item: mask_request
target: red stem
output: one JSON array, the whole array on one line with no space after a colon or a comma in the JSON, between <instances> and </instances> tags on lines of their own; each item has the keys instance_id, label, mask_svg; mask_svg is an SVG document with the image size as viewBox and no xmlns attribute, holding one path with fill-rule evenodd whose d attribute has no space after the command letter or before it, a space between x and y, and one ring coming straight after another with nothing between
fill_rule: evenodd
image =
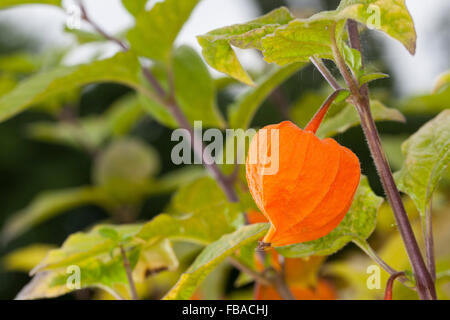
<instances>
[{"instance_id":1,"label":"red stem","mask_svg":"<svg viewBox=\"0 0 450 320\"><path fill-rule=\"evenodd\" d=\"M392 274L388 280L387 284L386 285L384 300L392 300L392 297L393 285L396 279L401 276L403 276L406 274L403 272L397 272L399 273Z\"/></svg>"},{"instance_id":2,"label":"red stem","mask_svg":"<svg viewBox=\"0 0 450 320\"><path fill-rule=\"evenodd\" d=\"M338 96L340 92L344 91L343 89L339 89L330 94L329 96L321 107L306 126L304 130L309 131L316 133L322 121L330 107L334 101Z\"/></svg>"}]
</instances>

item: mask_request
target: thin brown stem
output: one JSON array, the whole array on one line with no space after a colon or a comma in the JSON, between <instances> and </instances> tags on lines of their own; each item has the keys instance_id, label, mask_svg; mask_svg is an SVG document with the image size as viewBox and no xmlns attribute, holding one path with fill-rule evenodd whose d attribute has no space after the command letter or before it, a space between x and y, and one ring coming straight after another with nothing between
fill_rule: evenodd
<instances>
[{"instance_id":1,"label":"thin brown stem","mask_svg":"<svg viewBox=\"0 0 450 320\"><path fill-rule=\"evenodd\" d=\"M286 282L283 274L277 272L275 276L274 282L274 286L277 291L282 299L287 300L296 300L296 299Z\"/></svg>"},{"instance_id":2,"label":"thin brown stem","mask_svg":"<svg viewBox=\"0 0 450 320\"><path fill-rule=\"evenodd\" d=\"M175 119L181 128L185 129L189 136L188 138L191 142L191 146L195 154L202 160L203 164L217 182L224 192L230 202L238 202L239 199L231 181L222 173L214 161L204 153L204 146L202 142L197 140L192 127L174 98L172 93L168 95L157 79L153 75L150 69L142 66L142 73L156 93L156 99L166 107ZM123 42L121 40L110 35L91 19L87 13L86 9L83 4L82 0L78 0L83 19L91 25L97 32L107 39L119 45L123 51L128 51L129 47Z\"/></svg>"},{"instance_id":3,"label":"thin brown stem","mask_svg":"<svg viewBox=\"0 0 450 320\"><path fill-rule=\"evenodd\" d=\"M262 274L248 267L236 259L231 257L228 260L235 268L247 274L252 277L255 281L266 286L270 286L273 284L271 280L267 278Z\"/></svg>"},{"instance_id":4,"label":"thin brown stem","mask_svg":"<svg viewBox=\"0 0 450 320\"><path fill-rule=\"evenodd\" d=\"M434 243L433 235L432 218L432 204L431 201L429 205L426 209L424 220L424 231L425 247L427 263L427 266L433 280L434 282L436 279L436 268L435 264Z\"/></svg>"},{"instance_id":5,"label":"thin brown stem","mask_svg":"<svg viewBox=\"0 0 450 320\"><path fill-rule=\"evenodd\" d=\"M81 18L90 24L95 30L96 31L106 39L111 41L117 44L125 51L129 50L128 45L127 46L124 42L117 38L111 35L106 32L94 21L93 21L87 13L86 7L84 5L83 0L78 0L78 4L81 12Z\"/></svg>"},{"instance_id":6,"label":"thin brown stem","mask_svg":"<svg viewBox=\"0 0 450 320\"><path fill-rule=\"evenodd\" d=\"M327 81L334 90L341 90L342 88L326 66L324 64L322 60L316 57L312 56L311 58L310 56L310 60L317 69Z\"/></svg>"},{"instance_id":7,"label":"thin brown stem","mask_svg":"<svg viewBox=\"0 0 450 320\"><path fill-rule=\"evenodd\" d=\"M125 268L126 273L130 289L131 299L134 300L139 300L135 285L132 275L132 270L124 248L121 244L120 246L120 251L122 256L124 268Z\"/></svg>"},{"instance_id":8,"label":"thin brown stem","mask_svg":"<svg viewBox=\"0 0 450 320\"><path fill-rule=\"evenodd\" d=\"M234 258L229 258L229 262L235 267L239 270L249 275L256 281L255 288L255 292L259 292L261 289L261 285L274 287L282 299L287 300L296 300L285 280L283 271L279 272L275 272L277 270L269 269L262 273L257 272L246 266Z\"/></svg>"},{"instance_id":9,"label":"thin brown stem","mask_svg":"<svg viewBox=\"0 0 450 320\"><path fill-rule=\"evenodd\" d=\"M354 245L355 244L364 252L374 261L388 273L391 275L397 274L399 272L393 268L378 255L369 244L367 241L360 240L356 239L358 240L353 240ZM406 286L411 289L415 289L406 283L410 282L409 281L406 277L402 277L398 280L401 282Z\"/></svg>"}]
</instances>

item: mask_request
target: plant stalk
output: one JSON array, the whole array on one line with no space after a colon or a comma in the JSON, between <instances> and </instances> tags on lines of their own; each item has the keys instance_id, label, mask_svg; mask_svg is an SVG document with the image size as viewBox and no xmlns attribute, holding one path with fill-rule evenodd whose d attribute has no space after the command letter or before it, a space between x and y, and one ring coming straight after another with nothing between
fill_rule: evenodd
<instances>
[{"instance_id":1,"label":"plant stalk","mask_svg":"<svg viewBox=\"0 0 450 320\"><path fill-rule=\"evenodd\" d=\"M376 167L389 202L393 210L396 221L415 275L416 279L417 290L421 299L436 299L436 294L433 280L426 266L422 256L416 239L406 212L399 192L396 185L386 157L382 148L381 141L370 108L370 103L367 89L359 90L356 80L351 76L339 51L335 39L334 34L332 34L332 42L336 60L338 66L353 95L353 101L361 119L361 124L368 143L369 148ZM357 50L361 51L359 37L356 22L352 21L348 26L348 29L352 47Z\"/></svg>"},{"instance_id":2,"label":"plant stalk","mask_svg":"<svg viewBox=\"0 0 450 320\"><path fill-rule=\"evenodd\" d=\"M124 248L121 244L120 247L120 251L123 259L123 263L126 273L130 289L131 299L134 300L139 300L139 299L135 285L132 275L132 270Z\"/></svg>"}]
</instances>

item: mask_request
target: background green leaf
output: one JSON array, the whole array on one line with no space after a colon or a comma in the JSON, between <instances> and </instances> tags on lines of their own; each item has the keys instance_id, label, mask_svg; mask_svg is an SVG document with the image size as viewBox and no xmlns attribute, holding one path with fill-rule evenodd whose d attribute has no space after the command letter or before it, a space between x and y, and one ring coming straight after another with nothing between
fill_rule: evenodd
<instances>
[{"instance_id":1,"label":"background green leaf","mask_svg":"<svg viewBox=\"0 0 450 320\"><path fill-rule=\"evenodd\" d=\"M224 122L220 113L217 108L216 101L216 92L213 80L206 66L201 58L196 51L188 46L181 46L174 51L173 58L174 86L177 101L183 112L193 124L194 121L202 121L203 126L218 127L224 127Z\"/></svg>"},{"instance_id":2,"label":"background green leaf","mask_svg":"<svg viewBox=\"0 0 450 320\"><path fill-rule=\"evenodd\" d=\"M118 53L114 57L107 59L83 65L71 67L60 67L47 72L43 72L32 76L22 82L13 90L0 98L0 121L4 121L31 106L48 98L77 87L96 82L114 82L123 84L134 88L142 92L149 92L145 86L141 85L139 76L140 66L138 59L131 53Z\"/></svg>"},{"instance_id":3,"label":"background green leaf","mask_svg":"<svg viewBox=\"0 0 450 320\"><path fill-rule=\"evenodd\" d=\"M181 1L175 0L164 0L166 1L156 3L150 11L145 11L138 15L135 27L130 30L127 37L133 50L139 55L165 63L169 62L173 44L177 36L184 24L188 19L199 0L185 0Z\"/></svg>"},{"instance_id":4,"label":"background green leaf","mask_svg":"<svg viewBox=\"0 0 450 320\"><path fill-rule=\"evenodd\" d=\"M27 207L12 215L4 224L1 233L1 238L4 243L11 241L33 227L59 214L67 211L72 208L87 204L95 204L103 206L109 206L110 201L103 191L97 188L89 187L78 188L48 192L38 195Z\"/></svg>"},{"instance_id":5,"label":"background green leaf","mask_svg":"<svg viewBox=\"0 0 450 320\"><path fill-rule=\"evenodd\" d=\"M43 4L48 5L61 6L61 4L62 0L3 0L0 4L0 9L14 6L30 4Z\"/></svg>"},{"instance_id":6,"label":"background green leaf","mask_svg":"<svg viewBox=\"0 0 450 320\"><path fill-rule=\"evenodd\" d=\"M253 118L257 110L271 92L284 82L284 81L307 64L302 63L295 63L284 67L275 69L259 80L256 87L248 89L245 93L241 95L235 103L229 108L229 117L230 127L236 129L240 128L247 129L250 125Z\"/></svg>"}]
</instances>

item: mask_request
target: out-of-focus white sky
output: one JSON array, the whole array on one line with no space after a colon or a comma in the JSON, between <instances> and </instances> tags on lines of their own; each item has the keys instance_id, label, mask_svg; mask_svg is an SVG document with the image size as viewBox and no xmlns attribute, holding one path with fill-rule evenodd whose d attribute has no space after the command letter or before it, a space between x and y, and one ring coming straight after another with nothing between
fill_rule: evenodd
<instances>
[{"instance_id":1,"label":"out-of-focus white sky","mask_svg":"<svg viewBox=\"0 0 450 320\"><path fill-rule=\"evenodd\" d=\"M394 71L393 77L399 91L403 94L412 94L427 91L431 88L436 77L442 72L450 68L450 53L442 50L433 33L438 22L449 18L450 10L450 0L434 0L430 1L416 0L406 0L407 5L415 21L418 35L418 46L416 55L412 57L397 41L383 37L385 44L385 52L387 59ZM199 49L195 36L226 25L244 22L261 14L255 4L256 0L203 0L196 9L177 40L178 44L189 44ZM0 19L6 19L14 22L27 32L34 33L42 38L50 45L57 45L69 40L62 31L62 25L67 21L67 16L60 10L45 6L37 6L33 5L15 8L0 12ZM120 0L84 0L92 18L110 32L119 32L132 24L132 19L122 6ZM92 54L92 47L75 50L70 56L68 63L76 63L81 62ZM261 62L253 53L245 53L242 59L244 64L259 66ZM291 0L291 4L310 5L317 1L308 0ZM109 55L116 49L113 44L106 48ZM66 0L66 7L70 5L72 0ZM443 34L450 30L441 30Z\"/></svg>"}]
</instances>

